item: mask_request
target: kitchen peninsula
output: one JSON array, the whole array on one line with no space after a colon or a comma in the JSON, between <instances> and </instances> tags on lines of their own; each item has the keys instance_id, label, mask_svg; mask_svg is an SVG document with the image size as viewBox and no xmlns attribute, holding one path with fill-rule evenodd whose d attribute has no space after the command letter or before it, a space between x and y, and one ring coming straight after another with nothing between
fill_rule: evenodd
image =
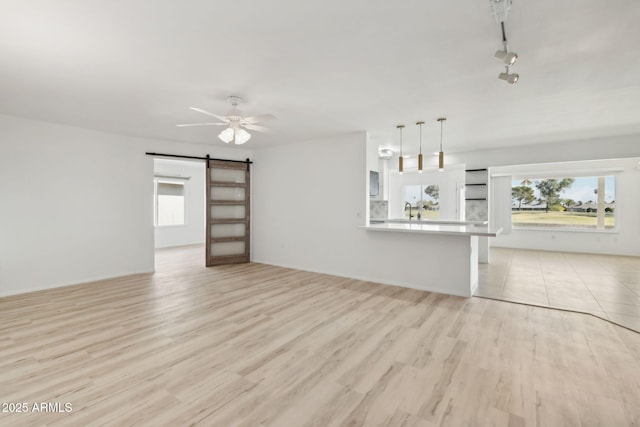
<instances>
[{"instance_id":1,"label":"kitchen peninsula","mask_svg":"<svg viewBox=\"0 0 640 427\"><path fill-rule=\"evenodd\" d=\"M358 225L365 235L369 249L365 260L367 273L377 282L427 291L470 297L478 286L478 263L489 263L489 239L500 234L501 230L489 223L489 172L487 168L448 161L442 171L435 163L425 163L422 171L418 171L418 156L405 150L402 163L404 170L399 170L400 146L394 146L394 138L371 135L367 138L366 183L367 210L363 223ZM353 259L359 259L359 254L350 254Z\"/></svg>"},{"instance_id":2,"label":"kitchen peninsula","mask_svg":"<svg viewBox=\"0 0 640 427\"><path fill-rule=\"evenodd\" d=\"M496 237L502 230L492 230L488 227L486 222L480 222L417 220L386 220L384 221L373 221L368 225L362 227L368 232L385 234L384 239L401 245L403 240L407 239L407 250L415 251L417 247L428 259L430 265L439 266L429 270L426 277L430 282L423 289L467 297L472 296L478 285L478 237ZM421 265L417 265L412 268L420 269Z\"/></svg>"}]
</instances>

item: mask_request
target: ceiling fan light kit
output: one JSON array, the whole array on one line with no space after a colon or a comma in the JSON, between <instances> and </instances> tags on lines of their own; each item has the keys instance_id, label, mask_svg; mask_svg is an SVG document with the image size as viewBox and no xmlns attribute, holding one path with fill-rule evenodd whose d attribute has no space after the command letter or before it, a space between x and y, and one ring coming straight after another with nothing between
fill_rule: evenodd
<instances>
[{"instance_id":1,"label":"ceiling fan light kit","mask_svg":"<svg viewBox=\"0 0 640 427\"><path fill-rule=\"evenodd\" d=\"M224 142L227 143L231 142L234 138L234 134L235 134L234 130L232 128L228 128L224 130L217 136Z\"/></svg>"},{"instance_id":2,"label":"ceiling fan light kit","mask_svg":"<svg viewBox=\"0 0 640 427\"><path fill-rule=\"evenodd\" d=\"M182 127L209 126L226 126L228 127L219 133L218 138L228 144L232 142L237 145L245 144L252 136L249 130L268 133L269 129L259 125L261 122L276 119L272 114L264 114L248 117L244 117L242 112L236 108L244 100L237 96L229 96L226 101L233 107L224 117L196 107L188 107L192 110L220 120L220 122L199 123L179 124L175 126Z\"/></svg>"},{"instance_id":3,"label":"ceiling fan light kit","mask_svg":"<svg viewBox=\"0 0 640 427\"><path fill-rule=\"evenodd\" d=\"M251 137L251 134L245 130L240 128L236 130L235 135L235 144L239 144L238 145L246 143Z\"/></svg>"}]
</instances>

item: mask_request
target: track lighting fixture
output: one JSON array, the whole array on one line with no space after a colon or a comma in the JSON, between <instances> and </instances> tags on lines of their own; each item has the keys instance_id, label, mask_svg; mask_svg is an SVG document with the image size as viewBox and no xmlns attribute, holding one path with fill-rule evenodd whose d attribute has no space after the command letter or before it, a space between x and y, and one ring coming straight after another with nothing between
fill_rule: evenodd
<instances>
[{"instance_id":1,"label":"track lighting fixture","mask_svg":"<svg viewBox=\"0 0 640 427\"><path fill-rule=\"evenodd\" d=\"M422 125L426 122L422 121L418 121L417 123L416 121L416 125L419 125L420 129L419 144L418 167L418 173L421 174L423 173L423 165L422 144L421 146L422 138Z\"/></svg>"},{"instance_id":2,"label":"track lighting fixture","mask_svg":"<svg viewBox=\"0 0 640 427\"><path fill-rule=\"evenodd\" d=\"M503 62L507 66L511 66L516 62L518 58L518 54L514 52L507 52L503 50L497 50L494 56L499 60Z\"/></svg>"},{"instance_id":3,"label":"track lighting fixture","mask_svg":"<svg viewBox=\"0 0 640 427\"><path fill-rule=\"evenodd\" d=\"M504 63L506 68L505 72L499 74L498 78L507 82L508 83L513 85L517 83L519 79L519 75L515 73L510 73L510 67L514 65L518 58L518 54L514 52L509 52L505 28L505 22L512 3L511 0L489 0L491 13L500 25L502 34L503 49L495 52L494 57Z\"/></svg>"},{"instance_id":4,"label":"track lighting fixture","mask_svg":"<svg viewBox=\"0 0 640 427\"><path fill-rule=\"evenodd\" d=\"M438 162L438 169L441 173L444 169L444 153L442 148L442 144L443 122L447 120L445 117L442 117L437 119L438 122L440 122L441 127L440 148Z\"/></svg>"},{"instance_id":5,"label":"track lighting fixture","mask_svg":"<svg viewBox=\"0 0 640 427\"><path fill-rule=\"evenodd\" d=\"M400 147L399 166L399 174L402 175L403 173L403 158L402 139L402 134L403 128L406 126L402 125L397 125L397 127L400 131Z\"/></svg>"},{"instance_id":6,"label":"track lighting fixture","mask_svg":"<svg viewBox=\"0 0 640 427\"><path fill-rule=\"evenodd\" d=\"M515 85L518 81L520 76L516 73L509 73L507 69L507 72L500 73L498 77L500 79L505 81L510 84Z\"/></svg>"}]
</instances>

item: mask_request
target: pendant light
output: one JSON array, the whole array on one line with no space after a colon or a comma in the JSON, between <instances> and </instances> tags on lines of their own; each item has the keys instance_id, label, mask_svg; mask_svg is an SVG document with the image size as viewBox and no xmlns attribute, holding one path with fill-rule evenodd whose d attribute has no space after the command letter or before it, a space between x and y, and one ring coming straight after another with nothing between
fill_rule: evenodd
<instances>
[{"instance_id":1,"label":"pendant light","mask_svg":"<svg viewBox=\"0 0 640 427\"><path fill-rule=\"evenodd\" d=\"M416 121L416 125L419 125L420 129L419 145L418 166L418 173L421 174L423 173L423 159L421 142L422 140L422 125L426 122L422 121L418 121L417 123Z\"/></svg>"},{"instance_id":2,"label":"pendant light","mask_svg":"<svg viewBox=\"0 0 640 427\"><path fill-rule=\"evenodd\" d=\"M403 128L406 126L402 125L397 125L397 127L400 131L400 147L399 166L399 174L402 175L403 173L403 158L402 139L402 134Z\"/></svg>"},{"instance_id":3,"label":"pendant light","mask_svg":"<svg viewBox=\"0 0 640 427\"><path fill-rule=\"evenodd\" d=\"M442 144L443 122L447 120L446 119L445 117L441 117L436 120L440 122L441 127L440 148L439 154L438 169L440 172L444 170L444 153L442 148Z\"/></svg>"}]
</instances>

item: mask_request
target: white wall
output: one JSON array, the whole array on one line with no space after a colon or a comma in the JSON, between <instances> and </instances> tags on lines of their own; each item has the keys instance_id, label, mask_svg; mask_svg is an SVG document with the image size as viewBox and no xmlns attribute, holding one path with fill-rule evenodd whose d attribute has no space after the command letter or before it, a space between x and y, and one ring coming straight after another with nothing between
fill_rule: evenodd
<instances>
[{"instance_id":1,"label":"white wall","mask_svg":"<svg viewBox=\"0 0 640 427\"><path fill-rule=\"evenodd\" d=\"M189 177L190 179L181 180L185 186L185 225L155 227L155 247L159 248L204 243L205 239L205 193L206 189L205 174L205 163L201 161L184 161L178 160L156 159L154 163L155 174Z\"/></svg>"},{"instance_id":2,"label":"white wall","mask_svg":"<svg viewBox=\"0 0 640 427\"><path fill-rule=\"evenodd\" d=\"M470 250L469 237L405 234L368 231L358 227L365 224L365 210L369 202L368 189L368 169L366 163L366 135L363 133L277 147L256 151L252 177L253 189L252 201L253 261L420 289L462 294L464 285L469 292L469 275L468 266L444 269L441 261L447 253L457 253ZM439 275L446 271L448 280L444 284Z\"/></svg>"},{"instance_id":3,"label":"white wall","mask_svg":"<svg viewBox=\"0 0 640 427\"><path fill-rule=\"evenodd\" d=\"M250 158L251 151L176 143L123 136L0 115L0 295L14 294L153 270L154 248L153 223L153 159L144 153L148 151L202 156L207 155L238 159Z\"/></svg>"},{"instance_id":4,"label":"white wall","mask_svg":"<svg viewBox=\"0 0 640 427\"><path fill-rule=\"evenodd\" d=\"M364 185L368 183L368 173L365 169L364 133L317 142L288 145L255 151L252 178L252 207L253 257L255 261L312 270L342 272L347 260L360 244L358 240L361 233L357 227L364 224L365 208L370 201Z\"/></svg>"}]
</instances>

